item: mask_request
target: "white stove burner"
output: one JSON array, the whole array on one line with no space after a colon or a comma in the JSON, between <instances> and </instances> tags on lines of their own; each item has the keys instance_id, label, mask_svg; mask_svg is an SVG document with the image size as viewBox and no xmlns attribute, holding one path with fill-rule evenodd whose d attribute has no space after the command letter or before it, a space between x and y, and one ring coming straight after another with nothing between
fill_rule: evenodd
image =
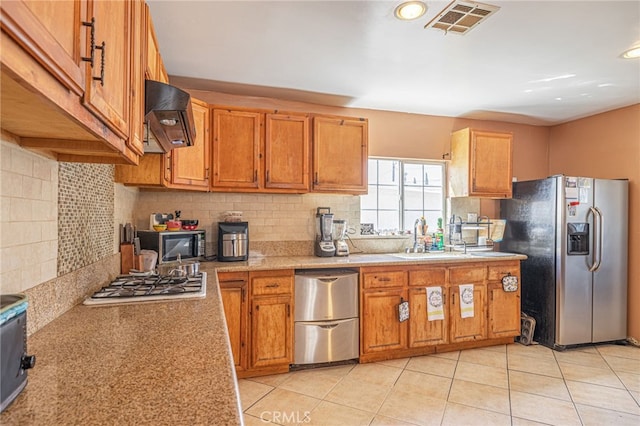
<instances>
[{"instance_id":1,"label":"white stove burner","mask_svg":"<svg viewBox=\"0 0 640 426\"><path fill-rule=\"evenodd\" d=\"M90 305L123 304L186 299L201 298L206 296L206 273L202 271L201 275L190 277L176 277L153 275L144 275L136 274L119 276L112 282L95 293L90 297L86 298L83 304Z\"/></svg>"}]
</instances>

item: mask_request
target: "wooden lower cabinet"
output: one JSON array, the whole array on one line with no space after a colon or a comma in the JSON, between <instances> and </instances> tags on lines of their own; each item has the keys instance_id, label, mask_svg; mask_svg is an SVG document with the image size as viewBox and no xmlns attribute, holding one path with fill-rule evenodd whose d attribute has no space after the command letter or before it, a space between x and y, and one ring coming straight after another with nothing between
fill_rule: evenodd
<instances>
[{"instance_id":1,"label":"wooden lower cabinet","mask_svg":"<svg viewBox=\"0 0 640 426\"><path fill-rule=\"evenodd\" d=\"M409 320L408 345L409 348L415 348L448 343L449 305L446 303L448 294L447 287L443 287L442 295L442 299L444 314L444 319L440 320L429 320L427 313L428 304L426 288L410 288L408 297L411 315Z\"/></svg>"},{"instance_id":2,"label":"wooden lower cabinet","mask_svg":"<svg viewBox=\"0 0 640 426\"><path fill-rule=\"evenodd\" d=\"M451 294L450 343L458 343L468 341L487 339L486 312L486 286L481 282L479 283L475 282L473 290L473 299L474 313L472 317L461 318L460 289L458 285L451 285Z\"/></svg>"},{"instance_id":3,"label":"wooden lower cabinet","mask_svg":"<svg viewBox=\"0 0 640 426\"><path fill-rule=\"evenodd\" d=\"M362 293L361 344L362 352L365 353L398 349L402 349L406 347L406 326L398 320L398 306L403 300L407 300L407 292L402 288L388 288L390 289L366 291Z\"/></svg>"},{"instance_id":4,"label":"wooden lower cabinet","mask_svg":"<svg viewBox=\"0 0 640 426\"><path fill-rule=\"evenodd\" d=\"M247 308L248 292L248 277L247 273L219 273L218 277L225 316L230 342L231 350L237 372L247 369L247 324L248 312Z\"/></svg>"},{"instance_id":5,"label":"wooden lower cabinet","mask_svg":"<svg viewBox=\"0 0 640 426\"><path fill-rule=\"evenodd\" d=\"M293 286L294 275L293 270L274 270L270 271L242 272L217 272L218 279L234 363L238 377L245 377L286 372L293 359Z\"/></svg>"},{"instance_id":6,"label":"wooden lower cabinet","mask_svg":"<svg viewBox=\"0 0 640 426\"><path fill-rule=\"evenodd\" d=\"M521 323L520 319L521 315L521 293L520 272L519 263L509 263L492 265L488 269L488 338L520 336L521 332ZM508 292L503 289L502 278L507 275L511 275L517 277L518 281L518 287L516 291Z\"/></svg>"},{"instance_id":7,"label":"wooden lower cabinet","mask_svg":"<svg viewBox=\"0 0 640 426\"><path fill-rule=\"evenodd\" d=\"M409 295L410 313L408 339L408 348L416 348L439 344L445 344L449 342L448 336L450 308L448 304L448 287L446 283L447 269L443 267L420 267L420 268L409 271ZM441 301L434 296L431 302L435 304L441 303L445 319L429 320L428 313L429 302L426 287L441 287L442 293Z\"/></svg>"},{"instance_id":8,"label":"wooden lower cabinet","mask_svg":"<svg viewBox=\"0 0 640 426\"><path fill-rule=\"evenodd\" d=\"M293 333L291 310L292 300L290 295L278 296L255 297L252 302L251 313L251 368L257 368L284 365L288 366L292 359L292 349Z\"/></svg>"},{"instance_id":9,"label":"wooden lower cabinet","mask_svg":"<svg viewBox=\"0 0 640 426\"><path fill-rule=\"evenodd\" d=\"M486 319L487 314L486 305L486 265L481 266L459 267L449 267L450 298L451 310L450 337L450 343L456 343L484 339L487 337ZM460 298L461 294L460 285L465 285L468 284L473 284L473 316L462 318Z\"/></svg>"},{"instance_id":10,"label":"wooden lower cabinet","mask_svg":"<svg viewBox=\"0 0 640 426\"><path fill-rule=\"evenodd\" d=\"M479 262L462 266L442 264L428 265L361 267L360 272L360 363L500 344L513 343L513 337L520 335L520 288L514 292L504 292L501 280L506 274L520 277L519 261L502 262ZM219 272L218 276L236 372L239 378L286 372L293 361L294 271L289 269L246 272ZM443 318L429 321L427 287L441 287ZM462 318L460 307L460 285L473 284L473 316ZM409 302L409 320L400 322L398 315L398 305L405 300Z\"/></svg>"}]
</instances>

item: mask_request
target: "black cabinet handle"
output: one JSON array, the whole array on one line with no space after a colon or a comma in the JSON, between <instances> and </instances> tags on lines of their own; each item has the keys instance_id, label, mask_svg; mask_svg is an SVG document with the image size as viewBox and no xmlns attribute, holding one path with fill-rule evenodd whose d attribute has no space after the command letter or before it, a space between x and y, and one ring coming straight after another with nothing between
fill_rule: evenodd
<instances>
[{"instance_id":1,"label":"black cabinet handle","mask_svg":"<svg viewBox=\"0 0 640 426\"><path fill-rule=\"evenodd\" d=\"M101 86L104 86L104 77L105 59L106 43L103 41L100 46L95 46L95 49L97 49L101 50L101 63L100 76L98 77L93 76L92 78L96 81L100 81Z\"/></svg>"},{"instance_id":2,"label":"black cabinet handle","mask_svg":"<svg viewBox=\"0 0 640 426\"><path fill-rule=\"evenodd\" d=\"M82 25L85 26L90 27L90 48L89 57L81 57L81 61L89 62L92 69L94 65L95 38L95 19L96 18L92 17L90 22L82 22Z\"/></svg>"}]
</instances>

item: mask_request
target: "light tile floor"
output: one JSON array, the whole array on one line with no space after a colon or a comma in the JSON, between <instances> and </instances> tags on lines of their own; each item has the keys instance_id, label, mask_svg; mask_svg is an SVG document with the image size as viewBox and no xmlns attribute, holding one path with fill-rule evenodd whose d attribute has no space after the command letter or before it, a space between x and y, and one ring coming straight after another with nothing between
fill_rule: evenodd
<instances>
[{"instance_id":1,"label":"light tile floor","mask_svg":"<svg viewBox=\"0 0 640 426\"><path fill-rule=\"evenodd\" d=\"M350 365L299 371L283 374L238 380L246 426L263 425L267 423L336 426L367 425L542 425L640 425L640 349L629 346L611 345L591 346L559 352L537 345L527 346L513 344L366 364Z\"/></svg>"}]
</instances>

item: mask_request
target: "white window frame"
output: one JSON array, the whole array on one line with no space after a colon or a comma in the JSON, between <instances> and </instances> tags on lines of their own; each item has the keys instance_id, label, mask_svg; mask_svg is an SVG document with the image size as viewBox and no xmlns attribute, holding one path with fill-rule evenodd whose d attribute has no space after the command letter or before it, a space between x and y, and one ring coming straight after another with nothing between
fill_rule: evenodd
<instances>
[{"instance_id":1,"label":"white window frame","mask_svg":"<svg viewBox=\"0 0 640 426\"><path fill-rule=\"evenodd\" d=\"M379 183L379 177L377 172L378 180L374 183L368 182L368 188L370 189L374 186L377 194L376 201L376 209L366 209L362 207L362 196L361 199L361 211L376 212L376 221L373 227L378 231L382 231L385 229L378 229L379 219L379 212L384 211L397 210L398 216L399 230L413 230L414 222L408 223L404 223L405 211L405 203L404 196L405 192L404 173L405 165L411 164L426 165L436 165L441 167L441 186L435 185L426 185L422 184L422 188L429 187L437 187L441 188L441 204L442 208L437 216L444 218L446 213L446 195L447 183L446 162L434 160L406 159L382 157L369 157L368 161L395 161L399 163L398 176L398 186L399 196L398 203L396 208L380 208L380 204L379 192L381 187L386 186ZM437 211L433 209L424 209L420 212L416 211L416 218L423 215L427 216L426 211ZM435 232L436 226L435 221L428 222L429 230ZM369 167L373 167L370 162Z\"/></svg>"}]
</instances>

